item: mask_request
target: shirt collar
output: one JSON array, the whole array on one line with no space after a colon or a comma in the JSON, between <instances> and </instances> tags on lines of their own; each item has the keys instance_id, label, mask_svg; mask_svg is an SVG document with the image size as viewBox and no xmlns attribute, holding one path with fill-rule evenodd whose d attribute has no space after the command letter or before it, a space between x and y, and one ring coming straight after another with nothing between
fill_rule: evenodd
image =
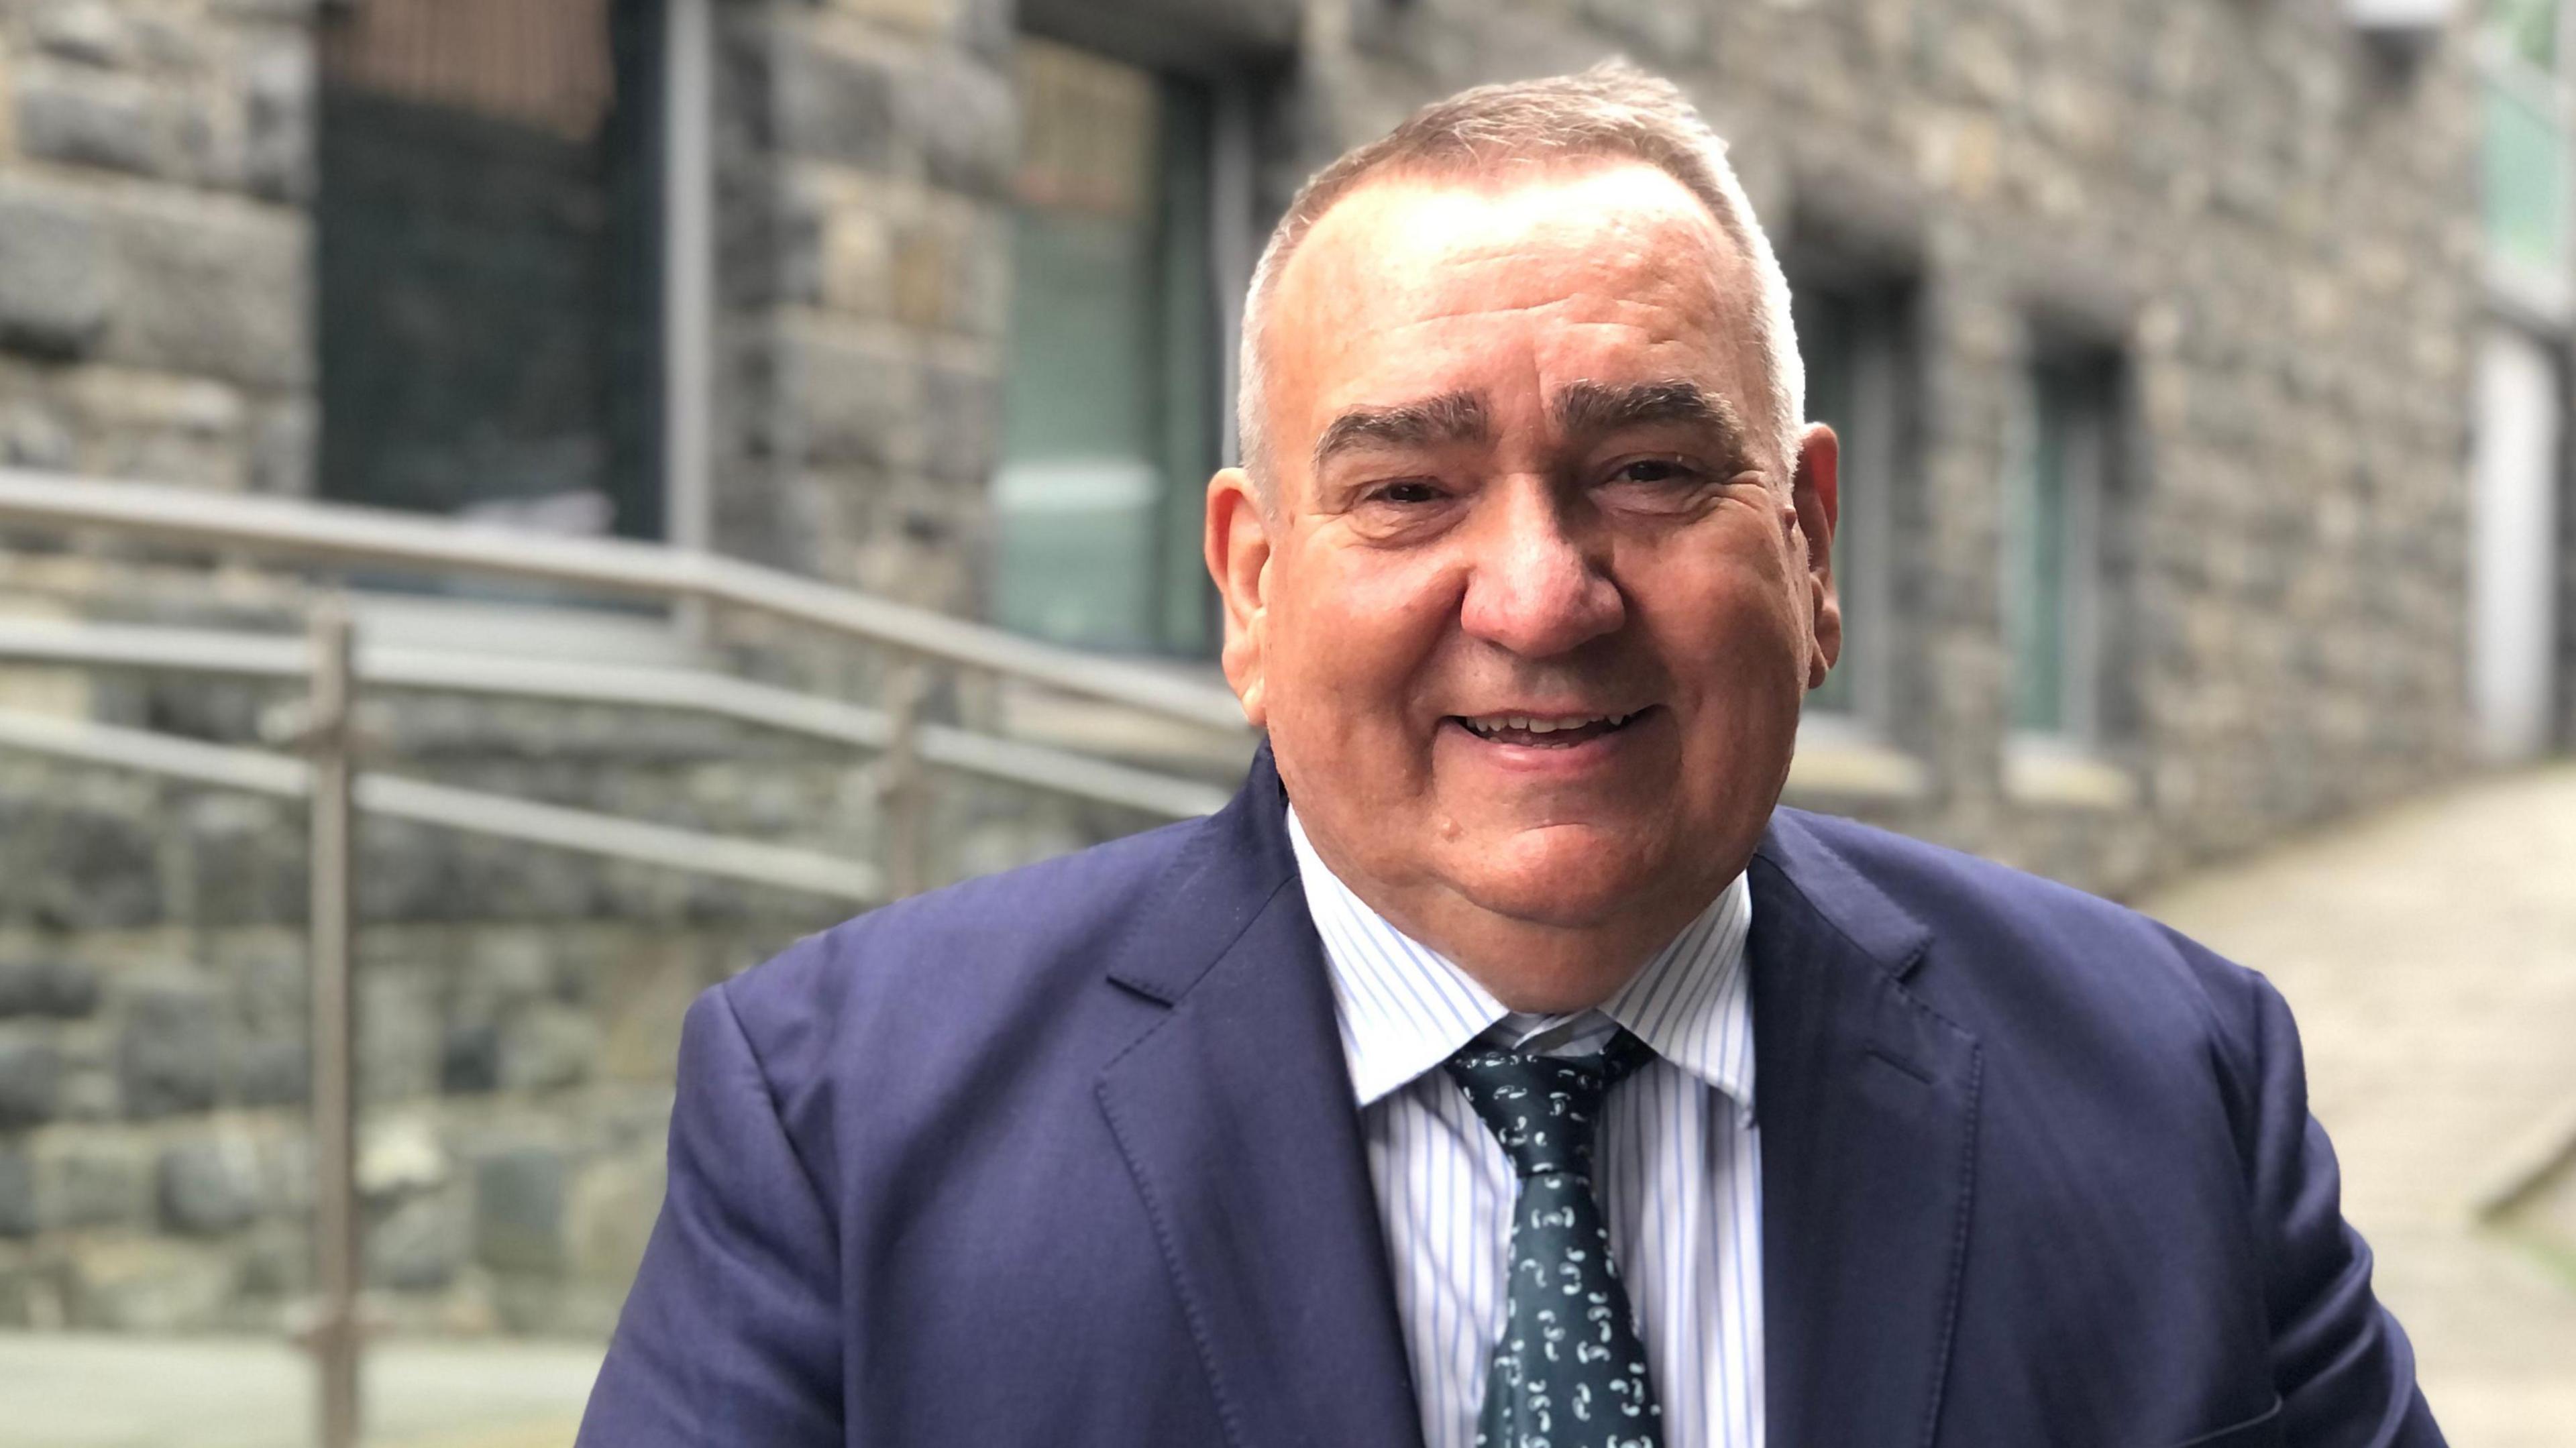
<instances>
[{"instance_id":1,"label":"shirt collar","mask_svg":"<svg viewBox=\"0 0 2576 1448\"><path fill-rule=\"evenodd\" d=\"M1387 922L1322 863L1292 808L1286 821L1308 907L1325 947L1339 1030L1358 1105L1369 1106L1423 1074L1507 1018L1540 1031L1559 1023L1514 1016L1460 966ZM1741 875L1598 1010L1672 1064L1720 1091L1735 1104L1741 1122L1750 1123L1753 1104L1753 1043L1744 950L1752 910L1748 881Z\"/></svg>"}]
</instances>

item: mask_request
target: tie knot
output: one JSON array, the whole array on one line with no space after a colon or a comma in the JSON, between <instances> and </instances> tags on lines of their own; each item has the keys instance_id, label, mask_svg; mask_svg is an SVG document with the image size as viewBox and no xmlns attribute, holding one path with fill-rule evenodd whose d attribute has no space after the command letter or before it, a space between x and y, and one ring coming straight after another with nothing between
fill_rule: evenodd
<instances>
[{"instance_id":1,"label":"tie knot","mask_svg":"<svg viewBox=\"0 0 2576 1448\"><path fill-rule=\"evenodd\" d=\"M1580 1056L1552 1056L1469 1045L1448 1059L1445 1066L1481 1119L1505 1149L1521 1178L1560 1173L1589 1180L1600 1105L1609 1088L1652 1054L1642 1042L1622 1028L1598 1053Z\"/></svg>"}]
</instances>

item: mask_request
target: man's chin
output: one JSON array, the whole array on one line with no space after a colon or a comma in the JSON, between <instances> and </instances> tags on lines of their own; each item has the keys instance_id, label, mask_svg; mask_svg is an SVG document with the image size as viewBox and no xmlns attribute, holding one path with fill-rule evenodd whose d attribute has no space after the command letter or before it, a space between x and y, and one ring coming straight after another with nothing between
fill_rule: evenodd
<instances>
[{"instance_id":1,"label":"man's chin","mask_svg":"<svg viewBox=\"0 0 2576 1448\"><path fill-rule=\"evenodd\" d=\"M1555 825L1517 832L1482 849L1467 841L1451 846L1461 857L1452 881L1461 894L1481 909L1532 925L1572 930L1597 928L1621 912L1633 909L1670 885L1650 854L1640 849L1638 833L1592 826Z\"/></svg>"}]
</instances>

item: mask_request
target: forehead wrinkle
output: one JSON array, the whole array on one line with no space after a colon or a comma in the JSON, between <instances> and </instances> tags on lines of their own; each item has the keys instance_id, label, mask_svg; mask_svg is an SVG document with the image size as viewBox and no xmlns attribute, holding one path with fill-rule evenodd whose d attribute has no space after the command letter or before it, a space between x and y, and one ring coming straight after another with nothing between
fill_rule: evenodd
<instances>
[{"instance_id":1,"label":"forehead wrinkle","mask_svg":"<svg viewBox=\"0 0 2576 1448\"><path fill-rule=\"evenodd\" d=\"M1369 443L1401 447L1415 447L1438 443L1485 441L1490 437L1490 415L1481 394L1456 391L1389 406L1363 406L1344 410L1325 427L1315 444L1312 466L1318 473L1333 456Z\"/></svg>"}]
</instances>

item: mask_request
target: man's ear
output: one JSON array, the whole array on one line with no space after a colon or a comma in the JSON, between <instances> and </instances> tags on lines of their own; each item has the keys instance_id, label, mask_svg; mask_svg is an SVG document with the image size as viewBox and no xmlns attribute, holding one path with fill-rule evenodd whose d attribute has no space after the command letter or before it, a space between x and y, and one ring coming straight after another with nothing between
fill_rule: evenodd
<instances>
[{"instance_id":1,"label":"man's ear","mask_svg":"<svg viewBox=\"0 0 2576 1448\"><path fill-rule=\"evenodd\" d=\"M1224 624L1222 667L1252 726L1266 727L1264 636L1267 573L1271 554L1270 515L1253 481L1242 468L1227 468L1215 473L1208 486L1205 511L1205 560L1223 604Z\"/></svg>"},{"instance_id":2,"label":"man's ear","mask_svg":"<svg viewBox=\"0 0 2576 1448\"><path fill-rule=\"evenodd\" d=\"M1842 645L1842 615L1832 568L1832 541L1839 521L1839 442L1828 425L1812 422L1802 431L1792 480L1793 503L1803 543L1815 645L1809 661L1807 688L1819 688L1838 659Z\"/></svg>"}]
</instances>

